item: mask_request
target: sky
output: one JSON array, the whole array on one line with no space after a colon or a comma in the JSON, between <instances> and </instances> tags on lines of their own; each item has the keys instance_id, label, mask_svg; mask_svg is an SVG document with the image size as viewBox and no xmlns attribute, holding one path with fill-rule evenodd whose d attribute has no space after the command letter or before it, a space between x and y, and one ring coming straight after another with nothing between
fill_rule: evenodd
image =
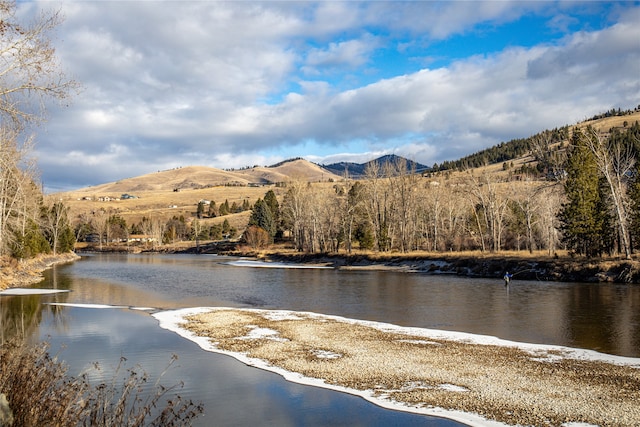
<instances>
[{"instance_id":1,"label":"sky","mask_svg":"<svg viewBox=\"0 0 640 427\"><path fill-rule=\"evenodd\" d=\"M46 192L66 191L182 166L200 165L223 169L271 165L298 156L322 165L342 161L365 162L386 154L396 154L429 166L464 156L511 139L527 137L545 129L569 125L614 108L632 109L640 105L640 2L584 1L300 1L210 1L112 0L57 1L19 1L19 16L25 19L42 10L59 9L66 19L51 36L63 71L82 86L67 105L50 104L46 122L38 128L34 153Z\"/></svg>"}]
</instances>

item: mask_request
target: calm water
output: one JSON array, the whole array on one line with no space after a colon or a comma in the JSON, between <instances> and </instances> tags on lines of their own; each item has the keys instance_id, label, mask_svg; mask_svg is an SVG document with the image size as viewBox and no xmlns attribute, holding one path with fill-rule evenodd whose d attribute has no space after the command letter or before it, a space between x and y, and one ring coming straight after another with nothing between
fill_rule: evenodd
<instances>
[{"instance_id":1,"label":"calm water","mask_svg":"<svg viewBox=\"0 0 640 427\"><path fill-rule=\"evenodd\" d=\"M640 357L640 286L552 283L515 280L507 289L501 279L490 280L387 272L249 268L227 265L231 259L205 255L94 255L69 265L55 268L38 287L69 289L70 293L51 296L1 297L2 338L19 331L36 339L48 339L69 365L71 373L79 373L93 362L98 362L108 370L114 368L121 356L127 357L127 366L139 365L153 378L165 370L173 353L180 359L162 379L165 386L184 380L185 387L181 394L205 404L206 416L198 420L200 425L242 426L247 425L429 425L446 426L461 425L454 422L381 409L359 398L336 392L288 383L274 374L247 367L231 358L202 351L196 345L160 328L150 314L128 309L97 309L51 306L45 302L83 303L151 307L159 310L195 306L252 307L309 311L408 326L442 329L492 335L511 340L587 348L611 354Z\"/></svg>"}]
</instances>

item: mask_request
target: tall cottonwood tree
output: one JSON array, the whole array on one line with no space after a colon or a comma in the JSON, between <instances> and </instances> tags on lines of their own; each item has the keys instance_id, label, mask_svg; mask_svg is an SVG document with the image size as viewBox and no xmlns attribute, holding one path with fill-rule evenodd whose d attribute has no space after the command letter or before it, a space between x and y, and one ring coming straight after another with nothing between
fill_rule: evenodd
<instances>
[{"instance_id":1,"label":"tall cottonwood tree","mask_svg":"<svg viewBox=\"0 0 640 427\"><path fill-rule=\"evenodd\" d=\"M50 207L44 206L41 209L41 224L48 241L54 254L61 252L67 252L73 249L73 245L75 242L75 236L70 224L68 216L69 208L60 201L54 201Z\"/></svg>"},{"instance_id":2,"label":"tall cottonwood tree","mask_svg":"<svg viewBox=\"0 0 640 427\"><path fill-rule=\"evenodd\" d=\"M302 181L292 181L287 184L288 189L284 196L281 208L281 212L283 224L283 228L291 232L296 250L301 251L308 249L306 238L306 210L308 205L307 194L307 184Z\"/></svg>"},{"instance_id":3,"label":"tall cottonwood tree","mask_svg":"<svg viewBox=\"0 0 640 427\"><path fill-rule=\"evenodd\" d=\"M410 170L405 159L398 157L393 164L388 164L385 170L387 170L386 177L389 182L389 189L394 201L392 211L398 234L398 243L402 252L407 252L416 248L416 238L418 226L418 184L419 177L415 172L415 167Z\"/></svg>"},{"instance_id":4,"label":"tall cottonwood tree","mask_svg":"<svg viewBox=\"0 0 640 427\"><path fill-rule=\"evenodd\" d=\"M387 251L391 250L392 244L392 227L391 214L392 210L391 197L388 180L383 177L383 173L380 166L377 162L370 162L365 169L366 187L366 203L365 207L374 232L374 239L376 248L380 251Z\"/></svg>"},{"instance_id":5,"label":"tall cottonwood tree","mask_svg":"<svg viewBox=\"0 0 640 427\"><path fill-rule=\"evenodd\" d=\"M18 21L16 15L16 2L8 0L0 0L0 81L0 254L6 253L11 233L19 231L15 224L22 224L24 230L31 215L27 212L30 205L31 192L34 187L35 177L30 169L24 167L28 160L30 136L26 136L30 125L43 119L45 111L44 105L47 99L65 99L76 84L67 79L61 71L49 36L51 32L62 20L59 12L43 13L30 24L23 24Z\"/></svg>"},{"instance_id":6,"label":"tall cottonwood tree","mask_svg":"<svg viewBox=\"0 0 640 427\"><path fill-rule=\"evenodd\" d=\"M635 163L631 145L625 145L602 135L590 126L584 133L577 133L585 141L585 145L591 152L599 172L603 176L607 186L610 205L616 220L621 249L627 259L631 259L631 247L629 235L629 221L630 221L628 192L629 176Z\"/></svg>"},{"instance_id":7,"label":"tall cottonwood tree","mask_svg":"<svg viewBox=\"0 0 640 427\"><path fill-rule=\"evenodd\" d=\"M24 235L27 229L28 220L35 220L37 216L37 209L33 209L33 201L39 201L41 197L34 185L35 172L31 164L28 160L28 145L22 146L16 142L17 134L12 128L0 127L0 255L5 254L15 238L19 238L20 234Z\"/></svg>"},{"instance_id":8,"label":"tall cottonwood tree","mask_svg":"<svg viewBox=\"0 0 640 427\"><path fill-rule=\"evenodd\" d=\"M472 204L471 209L477 228L475 231L480 234L480 239L481 247L484 252L488 246L491 252L501 251L502 239L502 234L504 230L504 222L508 209L508 198L498 190L496 179L488 174L484 173L479 177L469 174L467 182L468 198Z\"/></svg>"}]
</instances>

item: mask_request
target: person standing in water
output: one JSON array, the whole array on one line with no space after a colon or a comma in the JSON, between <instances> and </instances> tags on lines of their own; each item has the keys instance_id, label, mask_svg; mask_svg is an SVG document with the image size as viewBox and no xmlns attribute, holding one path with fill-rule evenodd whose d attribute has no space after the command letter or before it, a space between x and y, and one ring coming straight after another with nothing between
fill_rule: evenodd
<instances>
[{"instance_id":1,"label":"person standing in water","mask_svg":"<svg viewBox=\"0 0 640 427\"><path fill-rule=\"evenodd\" d=\"M513 275L511 274L507 271L504 276L503 278L505 282L505 286L508 286L510 282L511 278Z\"/></svg>"}]
</instances>

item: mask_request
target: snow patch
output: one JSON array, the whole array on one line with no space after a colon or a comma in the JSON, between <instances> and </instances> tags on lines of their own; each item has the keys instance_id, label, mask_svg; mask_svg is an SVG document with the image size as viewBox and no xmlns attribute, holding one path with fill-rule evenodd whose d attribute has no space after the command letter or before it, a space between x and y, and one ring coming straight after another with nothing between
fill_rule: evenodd
<instances>
[{"instance_id":1,"label":"snow patch","mask_svg":"<svg viewBox=\"0 0 640 427\"><path fill-rule=\"evenodd\" d=\"M14 296L31 295L41 295L61 293L70 292L70 290L48 289L23 288L22 288L11 288L0 291L0 295Z\"/></svg>"},{"instance_id":2,"label":"snow patch","mask_svg":"<svg viewBox=\"0 0 640 427\"><path fill-rule=\"evenodd\" d=\"M323 359L337 359L342 357L342 355L340 354L325 350L314 350L310 351L318 358Z\"/></svg>"},{"instance_id":3,"label":"snow patch","mask_svg":"<svg viewBox=\"0 0 640 427\"><path fill-rule=\"evenodd\" d=\"M156 313L152 315L159 321L161 327L175 332L179 335L196 343L205 350L230 356L247 365L276 373L292 382L335 390L359 396L379 406L387 409L398 410L450 419L472 426L483 427L506 427L504 423L487 419L477 414L434 407L417 407L393 401L379 389L362 391L329 384L321 379L311 378L270 365L264 360L249 357L245 354L221 350L207 338L197 336L183 327L187 316L219 310L229 310L230 308L197 307ZM282 319L291 318L300 318L342 322L371 327L379 330L405 334L412 337L424 337L427 343L431 340L445 340L477 344L513 347L528 351L535 357L545 358L552 357L586 360L603 361L620 365L640 368L640 358L634 358L609 355L590 350L558 346L523 343L500 339L496 337L457 332L400 326L378 322L357 320L337 316L325 315L309 312L295 312L283 310L235 309L230 310L245 311ZM447 391L464 392L469 390L453 384L442 384L437 387ZM402 388L433 388L433 386L417 383L407 383ZM595 427L585 423L565 423L562 427ZM254 328L265 330L255 334L273 336L275 331L265 328Z\"/></svg>"},{"instance_id":4,"label":"snow patch","mask_svg":"<svg viewBox=\"0 0 640 427\"><path fill-rule=\"evenodd\" d=\"M267 339L282 342L288 341L288 339L283 338L279 336L279 332L269 328L263 328L252 325L246 326L250 329L249 333L245 336L236 338L241 340L260 339Z\"/></svg>"},{"instance_id":5,"label":"snow patch","mask_svg":"<svg viewBox=\"0 0 640 427\"><path fill-rule=\"evenodd\" d=\"M431 345L440 346L443 344L434 341L422 340L397 340L397 342L401 342L406 343L420 345Z\"/></svg>"},{"instance_id":6,"label":"snow patch","mask_svg":"<svg viewBox=\"0 0 640 427\"><path fill-rule=\"evenodd\" d=\"M280 311L274 311L263 314L263 318L273 321L294 320L303 320L304 318L292 312Z\"/></svg>"},{"instance_id":7,"label":"snow patch","mask_svg":"<svg viewBox=\"0 0 640 427\"><path fill-rule=\"evenodd\" d=\"M72 303L47 303L47 305L61 306L81 308L105 309L114 309L130 308L127 306L106 305L100 304L94 304Z\"/></svg>"},{"instance_id":8,"label":"snow patch","mask_svg":"<svg viewBox=\"0 0 640 427\"><path fill-rule=\"evenodd\" d=\"M263 268L295 269L333 269L333 267L329 266L314 265L302 264L291 263L273 262L269 262L250 260L238 260L234 261L230 261L225 264L240 267Z\"/></svg>"},{"instance_id":9,"label":"snow patch","mask_svg":"<svg viewBox=\"0 0 640 427\"><path fill-rule=\"evenodd\" d=\"M446 391L457 392L466 392L470 391L467 388L459 386L452 384L439 384L438 388Z\"/></svg>"}]
</instances>

